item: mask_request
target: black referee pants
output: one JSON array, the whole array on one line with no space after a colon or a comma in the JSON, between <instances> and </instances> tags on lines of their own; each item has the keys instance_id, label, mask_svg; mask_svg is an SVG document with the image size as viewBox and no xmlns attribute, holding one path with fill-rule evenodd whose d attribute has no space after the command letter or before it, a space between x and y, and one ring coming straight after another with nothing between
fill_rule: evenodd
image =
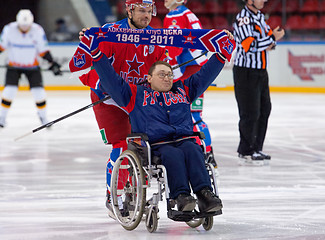
<instances>
[{"instance_id":1,"label":"black referee pants","mask_svg":"<svg viewBox=\"0 0 325 240\"><path fill-rule=\"evenodd\" d=\"M269 90L269 83L267 70L261 69L253 69L234 66L233 71L235 95L238 107L239 115L240 119L239 124L240 141L237 152L244 155L250 155L255 152L262 151L268 124L268 120L271 110L271 104Z\"/></svg>"}]
</instances>

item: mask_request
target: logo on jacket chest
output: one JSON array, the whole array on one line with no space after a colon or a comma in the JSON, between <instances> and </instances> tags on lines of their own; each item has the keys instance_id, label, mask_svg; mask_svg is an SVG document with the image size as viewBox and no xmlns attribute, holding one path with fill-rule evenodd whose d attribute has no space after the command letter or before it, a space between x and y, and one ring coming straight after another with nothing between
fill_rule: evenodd
<instances>
[{"instance_id":1,"label":"logo on jacket chest","mask_svg":"<svg viewBox=\"0 0 325 240\"><path fill-rule=\"evenodd\" d=\"M167 105L165 106L170 106L173 104L183 103L190 104L186 96L186 92L182 89L178 87L178 92L174 93L170 91L168 92L159 92L155 91L151 92L144 90L143 105L143 106L159 104L160 106Z\"/></svg>"}]
</instances>

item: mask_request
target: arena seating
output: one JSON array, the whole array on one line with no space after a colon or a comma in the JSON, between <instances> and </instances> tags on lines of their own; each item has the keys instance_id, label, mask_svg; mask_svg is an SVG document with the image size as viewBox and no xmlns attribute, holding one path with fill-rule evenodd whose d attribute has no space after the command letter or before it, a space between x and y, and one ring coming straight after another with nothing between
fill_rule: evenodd
<instances>
[{"instance_id":1,"label":"arena seating","mask_svg":"<svg viewBox=\"0 0 325 240\"><path fill-rule=\"evenodd\" d=\"M280 26L287 30L286 38L290 38L290 34L297 32L301 34L301 31L309 32L312 31L314 35L317 34L314 30L320 30L319 36L325 36L325 0L275 0L266 2L262 12L266 14L267 23L273 28ZM243 6L243 2L240 0L188 0L186 6L195 13L200 20L204 28L208 29L213 28L219 29L226 28L232 31L232 24L235 19L236 14L238 13ZM156 4L159 18L162 20L169 11L164 7L164 0L156 0Z\"/></svg>"}]
</instances>

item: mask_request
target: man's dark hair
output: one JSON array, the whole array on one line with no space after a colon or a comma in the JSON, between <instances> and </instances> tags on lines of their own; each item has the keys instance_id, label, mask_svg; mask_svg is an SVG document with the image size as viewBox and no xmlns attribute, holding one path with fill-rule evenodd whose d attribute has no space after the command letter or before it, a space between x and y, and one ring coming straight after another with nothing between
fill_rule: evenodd
<instances>
[{"instance_id":1,"label":"man's dark hair","mask_svg":"<svg viewBox=\"0 0 325 240\"><path fill-rule=\"evenodd\" d=\"M155 69L157 65L164 65L170 68L172 72L173 70L170 64L166 62L162 61L158 61L154 63L153 63L150 68L148 72L148 75L152 76L152 74Z\"/></svg>"}]
</instances>

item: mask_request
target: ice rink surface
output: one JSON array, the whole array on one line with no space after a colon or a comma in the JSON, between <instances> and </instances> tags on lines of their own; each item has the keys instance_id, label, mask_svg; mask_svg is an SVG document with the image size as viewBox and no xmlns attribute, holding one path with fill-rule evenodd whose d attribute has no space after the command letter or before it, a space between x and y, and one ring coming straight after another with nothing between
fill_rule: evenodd
<instances>
[{"instance_id":1,"label":"ice rink surface","mask_svg":"<svg viewBox=\"0 0 325 240\"><path fill-rule=\"evenodd\" d=\"M204 119L209 125L213 140L214 152L219 164L219 193L224 205L223 214L215 217L213 229L207 232L201 227L193 229L181 222L174 222L166 217L166 202L160 202L159 222L157 232L152 234L147 231L143 221L134 231L126 231L116 222L108 217L105 205L105 167L111 148L102 143L91 108L54 125L50 130L44 129L16 142L14 139L40 126L30 92L18 92L7 119L7 127L0 130L0 240L42 239L61 240L71 239L122 240L165 239L171 240L260 239L303 239L308 240L325 239L325 94L306 94L272 93L272 111L264 151L272 155L271 165L262 167L238 166L236 150L238 142L238 116L236 102L232 92L208 92L205 98ZM90 103L88 91L62 92L48 91L48 115L51 121Z\"/></svg>"}]
</instances>

